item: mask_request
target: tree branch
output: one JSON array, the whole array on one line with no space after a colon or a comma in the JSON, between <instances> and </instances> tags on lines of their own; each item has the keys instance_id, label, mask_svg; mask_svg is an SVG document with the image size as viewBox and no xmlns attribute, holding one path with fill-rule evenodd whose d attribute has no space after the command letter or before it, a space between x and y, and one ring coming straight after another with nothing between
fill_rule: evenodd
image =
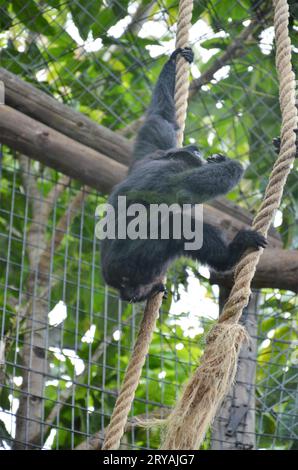
<instances>
[{"instance_id":1,"label":"tree branch","mask_svg":"<svg viewBox=\"0 0 298 470\"><path fill-rule=\"evenodd\" d=\"M245 49L245 45L246 41L252 39L253 35L261 28L263 23L258 19L253 19L247 27L243 29L240 33L220 56L216 58L209 68L197 79L193 80L190 85L190 89L189 98L190 99L200 90L202 86L210 82L213 78L215 73L219 70L224 66L231 63L232 60L238 57L246 55L248 51L248 48Z\"/></svg>"},{"instance_id":2,"label":"tree branch","mask_svg":"<svg viewBox=\"0 0 298 470\"><path fill-rule=\"evenodd\" d=\"M121 136L105 127L101 126L81 113L57 101L57 100L4 69L0 67L0 80L4 81L5 89L5 96L6 104L39 121L75 140L110 157L119 162L128 164L131 152L131 143Z\"/></svg>"},{"instance_id":3,"label":"tree branch","mask_svg":"<svg viewBox=\"0 0 298 470\"><path fill-rule=\"evenodd\" d=\"M0 105L0 141L5 144L39 161L56 170L75 178L83 183L101 190L103 192L108 192L115 183L123 180L127 173L127 167L120 163L112 159L107 157L101 153L74 140L6 105Z\"/></svg>"},{"instance_id":4,"label":"tree branch","mask_svg":"<svg viewBox=\"0 0 298 470\"><path fill-rule=\"evenodd\" d=\"M275 288L289 290L298 294L298 251L294 250L283 250L275 248L273 249L267 248L262 255L255 275L252 284L252 288ZM231 288L234 282L234 278L233 273L217 273L213 272L209 281L213 284L219 284Z\"/></svg>"},{"instance_id":5,"label":"tree branch","mask_svg":"<svg viewBox=\"0 0 298 470\"><path fill-rule=\"evenodd\" d=\"M146 4L140 3L137 8L137 9L125 31L125 34L129 33L135 36L137 36L141 29L143 25L147 20L150 13L156 3L156 0L154 0Z\"/></svg>"}]
</instances>

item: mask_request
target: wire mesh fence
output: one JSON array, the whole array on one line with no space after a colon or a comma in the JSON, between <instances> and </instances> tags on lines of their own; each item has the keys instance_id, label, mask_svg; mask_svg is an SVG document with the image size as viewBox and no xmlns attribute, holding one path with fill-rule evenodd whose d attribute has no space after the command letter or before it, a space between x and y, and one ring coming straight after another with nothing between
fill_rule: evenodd
<instances>
[{"instance_id":1,"label":"wire mesh fence","mask_svg":"<svg viewBox=\"0 0 298 470\"><path fill-rule=\"evenodd\" d=\"M7 431L2 436L4 448L30 443L29 447L72 448L80 445L99 432L99 446L127 363L142 310L122 302L101 283L98 242L93 234L95 221L92 209L99 200L95 192L81 191L74 182L60 184L64 188L53 204L50 216L43 224L39 213L39 240L31 241L35 215L28 210L34 201L24 189L24 180L34 174L36 163L32 161L29 167L20 168L17 160L9 158L2 168L6 191L6 199L1 206L1 219L9 231L1 231L1 271L6 274L1 280L2 302L2 337L5 342L5 355L6 369L3 378L1 419ZM289 448L297 439L297 353L296 346L297 326L295 322L297 311L297 298L293 293L263 292L258 311L252 312L258 316L256 392L255 412L257 419L255 432L258 446L268 448ZM201 278L201 283L190 274L187 295L180 286L180 299L173 304L168 315L167 308L162 312L132 411L132 416L147 417L165 415L177 397L181 384L196 364L204 345L203 337L212 321L201 314L205 311L214 318L217 312L217 289L213 287L213 295L207 293L208 281ZM141 430L132 421L125 446L132 448L157 446L157 431ZM43 231L48 241L44 249L48 256L41 271L29 265L24 253L31 251L33 260L42 243ZM48 205L47 191L50 183L59 181L55 174L38 176L39 194L37 201L43 208ZM19 437L16 433L16 410L23 400L26 412L17 424ZM33 391L23 385L29 382L40 395L31 397ZM37 352L37 360L33 361L32 348ZM80 202L74 210L73 200ZM39 403L41 413L35 413ZM32 444L32 433L37 433ZM196 308L188 300L189 296ZM32 317L28 324L29 313Z\"/></svg>"},{"instance_id":2,"label":"wire mesh fence","mask_svg":"<svg viewBox=\"0 0 298 470\"><path fill-rule=\"evenodd\" d=\"M103 285L100 268L100 247L94 231L96 206L106 200L104 195L41 164L6 146L1 147L0 257L1 309L0 378L0 429L1 445L3 449L44 448L58 449L99 448L126 368L143 308L121 302L115 292ZM125 136L133 137L149 100L152 87L167 53L173 49L178 5L172 1L136 2L61 1L45 2L6 2L1 4L1 66L104 126ZM271 141L279 132L278 84L275 72L271 2L226 2L196 1L190 39L197 58L191 70L193 77L185 142L198 141L203 151L212 153L219 151L240 160L248 167L245 178L237 189L230 194L230 200L253 213L261 198L274 157ZM220 412L204 444L204 448L243 448L296 449L298 440L297 399L297 317L298 309L297 298L293 292L267 288L257 293L258 301L249 308L248 318L254 318L251 353L244 359L253 365L248 376L239 378L225 410ZM166 416L175 402L183 384L203 354L205 334L218 314L219 287L210 285L208 271L181 260L171 271L168 282L171 293L162 310L121 447L128 449L158 448L160 430L140 428L136 418L149 419ZM298 179L296 171L289 178L283 205L275 220L275 225L287 249L298 248L297 220ZM297 18L292 10L293 56L297 58ZM243 387L250 397L246 411L242 408Z\"/></svg>"}]
</instances>

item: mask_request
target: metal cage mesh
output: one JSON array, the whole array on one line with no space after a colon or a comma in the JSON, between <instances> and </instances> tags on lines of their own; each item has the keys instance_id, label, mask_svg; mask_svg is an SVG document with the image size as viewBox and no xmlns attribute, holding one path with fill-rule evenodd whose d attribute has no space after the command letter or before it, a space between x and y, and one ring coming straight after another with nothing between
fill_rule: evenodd
<instances>
[{"instance_id":1,"label":"metal cage mesh","mask_svg":"<svg viewBox=\"0 0 298 470\"><path fill-rule=\"evenodd\" d=\"M104 286L100 271L100 247L95 235L95 207L105 200L105 196L3 145L1 150L0 261L0 310L1 332L0 353L0 439L2 448L48 448L52 449L99 448L126 368L142 312L142 306L134 306L120 301L115 292ZM3 30L0 36L2 66L105 126L131 136L148 103L152 77L156 77L164 60L146 46L173 48L177 7L175 2L113 2L109 13L109 2L75 0L71 2L9 2L1 4ZM232 201L253 212L260 199L274 158L271 140L278 132L279 112L276 75L273 68L272 23L267 12L260 19L260 28L242 51L220 67L220 75L213 77L190 102L185 140L202 139L202 148L222 148L231 156L250 164L246 178L231 196ZM239 448L245 448L248 433L255 448L294 449L298 446L297 407L297 324L298 302L293 292L264 289L255 293L259 301L248 311L258 324L252 335L253 353L248 359L253 365L253 375L241 383L252 397L249 407L254 427L241 428L241 409L237 401L237 384L229 399L229 416L219 414L203 448L229 448L231 441L226 434L227 427L232 426L232 438ZM163 308L144 369L122 445L124 449L158 448L159 430L139 428L135 417L150 418L165 416L175 401L183 384L197 363L203 351L205 335L218 312L218 286L210 286L206 270L196 270L183 262L174 266L170 276L173 294ZM199 2L195 3L195 22L190 40L199 55L203 74L213 56L203 56L201 44L210 39L218 48L218 37L223 41L235 40L255 12L244 2ZM281 211L283 222L278 227L288 247L297 248L296 216L298 181L296 172L289 179ZM203 28L200 18L202 11L209 15L212 28ZM149 37L148 28L156 28L157 41ZM192 71L195 80L200 78L195 65ZM204 112L205 117L199 120L195 117ZM230 38L225 32L231 24Z\"/></svg>"}]
</instances>

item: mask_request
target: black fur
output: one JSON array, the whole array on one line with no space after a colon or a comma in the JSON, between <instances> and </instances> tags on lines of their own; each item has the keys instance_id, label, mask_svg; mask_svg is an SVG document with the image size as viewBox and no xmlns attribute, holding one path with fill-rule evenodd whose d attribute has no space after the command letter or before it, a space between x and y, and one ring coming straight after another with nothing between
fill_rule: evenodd
<instances>
[{"instance_id":1,"label":"black fur","mask_svg":"<svg viewBox=\"0 0 298 470\"><path fill-rule=\"evenodd\" d=\"M174 92L175 84L176 57L179 53L190 63L193 59L193 52L188 48L175 51L163 68L154 91L145 122L138 134L134 148L133 160L127 178L114 188L108 202L113 205L117 212L117 199L119 195L126 196L128 206L132 203L141 203L148 207L150 203L186 203L199 204L229 192L241 179L243 172L241 164L222 155L213 155L205 161L201 156L197 147L192 145L182 148L176 148L176 134L177 126L175 118ZM162 281L168 267L174 259L183 255L193 258L219 271L229 270L234 266L248 247L256 249L267 246L264 237L255 231L245 230L240 231L231 243L227 244L218 229L208 224L203 224L203 246L199 250L186 252L184 248L185 240L169 239L124 240L120 239L102 241L102 270L105 281L120 291L121 299L134 302L143 300L157 292L166 291ZM117 214L118 220L121 214Z\"/></svg>"}]
</instances>

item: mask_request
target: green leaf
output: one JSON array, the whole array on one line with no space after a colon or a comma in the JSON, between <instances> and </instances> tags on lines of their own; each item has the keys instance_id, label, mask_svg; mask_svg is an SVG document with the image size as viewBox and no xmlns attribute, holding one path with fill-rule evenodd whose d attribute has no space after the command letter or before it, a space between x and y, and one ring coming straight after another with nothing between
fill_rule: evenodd
<instances>
[{"instance_id":1,"label":"green leaf","mask_svg":"<svg viewBox=\"0 0 298 470\"><path fill-rule=\"evenodd\" d=\"M47 0L47 2L46 3L55 8L59 8L62 4L63 6L65 2L62 0Z\"/></svg>"},{"instance_id":2,"label":"green leaf","mask_svg":"<svg viewBox=\"0 0 298 470\"><path fill-rule=\"evenodd\" d=\"M12 20L8 13L6 7L5 9L5 5L1 5L2 1L0 4L1 11L0 12L0 28L2 31L5 30L9 29L12 23Z\"/></svg>"},{"instance_id":3,"label":"green leaf","mask_svg":"<svg viewBox=\"0 0 298 470\"><path fill-rule=\"evenodd\" d=\"M10 408L9 394L10 394L9 388L3 386L0 395L0 405L2 409L4 409L9 410Z\"/></svg>"},{"instance_id":4,"label":"green leaf","mask_svg":"<svg viewBox=\"0 0 298 470\"><path fill-rule=\"evenodd\" d=\"M109 0L108 3L108 7L112 9L117 17L119 19L127 14L127 9L129 2L129 0L121 0L121 2L120 2L117 0Z\"/></svg>"},{"instance_id":5,"label":"green leaf","mask_svg":"<svg viewBox=\"0 0 298 470\"><path fill-rule=\"evenodd\" d=\"M194 23L202 16L204 11L207 10L207 7L209 0L201 0L194 2L194 3L192 15L192 23Z\"/></svg>"},{"instance_id":6,"label":"green leaf","mask_svg":"<svg viewBox=\"0 0 298 470\"><path fill-rule=\"evenodd\" d=\"M92 26L92 31L94 39L100 37L104 40L107 36L107 33L108 29L116 23L117 19L112 9L104 8L97 15L94 23Z\"/></svg>"},{"instance_id":7,"label":"green leaf","mask_svg":"<svg viewBox=\"0 0 298 470\"><path fill-rule=\"evenodd\" d=\"M215 48L218 49L225 50L230 43L231 41L225 38L212 38L201 43L200 46L206 49L211 49Z\"/></svg>"},{"instance_id":8,"label":"green leaf","mask_svg":"<svg viewBox=\"0 0 298 470\"><path fill-rule=\"evenodd\" d=\"M8 432L3 421L1 419L0 421L0 442L2 443L3 441L7 442L7 444L11 445L12 439L12 437Z\"/></svg>"},{"instance_id":9,"label":"green leaf","mask_svg":"<svg viewBox=\"0 0 298 470\"><path fill-rule=\"evenodd\" d=\"M54 34L54 29L42 15L42 13L36 4L33 0L26 0L25 5L23 0L12 0L12 6L13 10L17 18L30 30L48 36Z\"/></svg>"},{"instance_id":10,"label":"green leaf","mask_svg":"<svg viewBox=\"0 0 298 470\"><path fill-rule=\"evenodd\" d=\"M75 2L71 1L69 2L69 6L74 24L76 25L83 40L86 40L94 24L100 8L101 2L96 0L76 0Z\"/></svg>"}]
</instances>

